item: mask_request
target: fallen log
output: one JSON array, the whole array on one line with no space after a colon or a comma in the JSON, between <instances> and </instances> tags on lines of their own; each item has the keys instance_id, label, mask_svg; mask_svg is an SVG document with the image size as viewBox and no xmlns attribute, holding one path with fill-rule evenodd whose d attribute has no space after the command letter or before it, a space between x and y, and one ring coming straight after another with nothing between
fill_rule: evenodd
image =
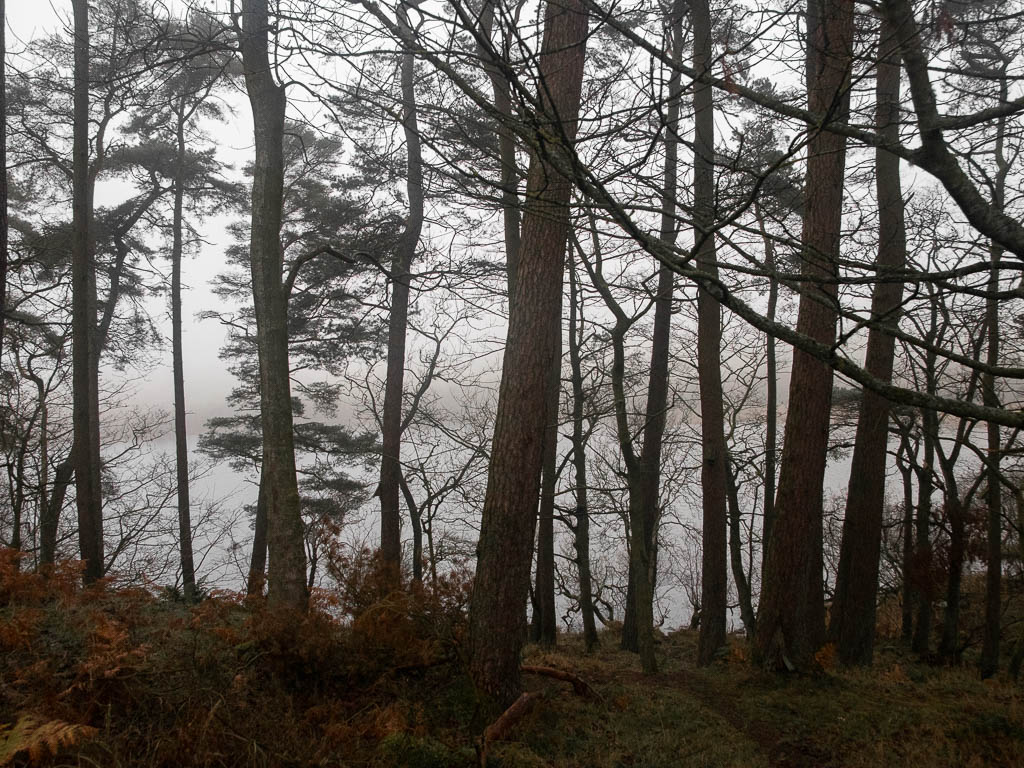
<instances>
[{"instance_id":1,"label":"fallen log","mask_svg":"<svg viewBox=\"0 0 1024 768\"><path fill-rule=\"evenodd\" d=\"M602 698L587 682L578 676L570 672L551 667L541 666L524 665L520 668L523 673L539 675L548 677L570 683L576 695L592 698L600 701Z\"/></svg>"},{"instance_id":2,"label":"fallen log","mask_svg":"<svg viewBox=\"0 0 1024 768\"><path fill-rule=\"evenodd\" d=\"M502 714L497 720L486 728L477 747L480 768L486 768L489 746L495 741L503 740L519 721L526 717L543 696L543 692L536 691L532 692L525 692L509 707Z\"/></svg>"}]
</instances>

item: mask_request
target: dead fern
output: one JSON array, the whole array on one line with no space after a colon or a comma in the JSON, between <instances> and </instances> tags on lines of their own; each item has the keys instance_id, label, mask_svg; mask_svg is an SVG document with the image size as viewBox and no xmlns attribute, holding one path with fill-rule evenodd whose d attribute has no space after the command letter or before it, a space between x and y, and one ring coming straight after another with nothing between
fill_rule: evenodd
<instances>
[{"instance_id":1,"label":"dead fern","mask_svg":"<svg viewBox=\"0 0 1024 768\"><path fill-rule=\"evenodd\" d=\"M98 729L90 726L65 722L61 720L48 720L33 714L22 714L15 725L0 725L0 766L9 765L20 753L27 753L30 763L38 763L66 748L72 747L92 738L98 733Z\"/></svg>"}]
</instances>

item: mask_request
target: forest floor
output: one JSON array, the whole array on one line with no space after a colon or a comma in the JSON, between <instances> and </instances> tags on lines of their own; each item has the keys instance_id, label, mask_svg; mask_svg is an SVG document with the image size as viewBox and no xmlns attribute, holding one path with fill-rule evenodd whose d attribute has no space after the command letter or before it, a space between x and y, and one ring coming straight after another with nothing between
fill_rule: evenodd
<instances>
[{"instance_id":1,"label":"forest floor","mask_svg":"<svg viewBox=\"0 0 1024 768\"><path fill-rule=\"evenodd\" d=\"M214 596L191 608L143 590L80 589L73 571L47 579L19 572L0 556L0 765L118 766L352 766L434 768L479 766L480 736L498 714L478 705L462 661L466 581L453 581L432 593L383 595L357 580L335 593L317 593L315 610L298 619L231 595ZM954 669L920 664L896 645L880 647L874 668L852 672L829 668L814 676L765 674L747 660L743 638L732 638L729 652L709 668L695 668L696 634L681 630L659 639L659 675L641 676L636 655L618 650L616 636L606 633L597 652L586 654L578 637L561 635L556 649L527 646L524 663L570 672L588 683L594 695L577 695L568 683L533 674L523 676L526 689L544 694L502 740L487 745L489 767L717 766L807 768L814 766L1024 766L1024 687L1002 677L982 683L971 666Z\"/></svg>"}]
</instances>

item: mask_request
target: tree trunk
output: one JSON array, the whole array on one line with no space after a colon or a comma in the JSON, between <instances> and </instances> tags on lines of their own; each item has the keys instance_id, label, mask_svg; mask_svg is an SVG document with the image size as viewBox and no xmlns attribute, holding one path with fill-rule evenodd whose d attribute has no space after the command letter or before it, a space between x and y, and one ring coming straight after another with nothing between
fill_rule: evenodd
<instances>
[{"instance_id":1,"label":"tree trunk","mask_svg":"<svg viewBox=\"0 0 1024 768\"><path fill-rule=\"evenodd\" d=\"M499 120L496 125L501 172L500 177L501 200L504 228L508 296L512 298L521 245L520 220L520 204L518 193L519 170L517 165L515 136L509 127ZM495 111L506 117L512 117L512 105L509 82L504 70L486 48L478 42L477 49L492 87ZM494 15L496 0L484 0L479 22L483 38L493 46Z\"/></svg>"},{"instance_id":2,"label":"tree trunk","mask_svg":"<svg viewBox=\"0 0 1024 768\"><path fill-rule=\"evenodd\" d=\"M931 632L932 602L935 598L931 572L933 555L930 537L930 525L934 484L932 475L935 458L935 444L938 429L934 412L922 410L923 464L918 473L918 498L916 509L915 569L918 587L915 601L919 610L912 643L912 651L924 656L929 652ZM926 368L934 369L934 354L929 354L926 359Z\"/></svg>"},{"instance_id":3,"label":"tree trunk","mask_svg":"<svg viewBox=\"0 0 1024 768\"><path fill-rule=\"evenodd\" d=\"M902 597L901 636L904 642L910 644L913 633L913 612L915 596L912 577L914 552L914 514L913 491L913 471L910 461L909 441L905 435L901 439L901 446L897 458L897 465L902 478L903 500L902 539L902 578L901 593ZM899 456L907 456L906 463L901 462Z\"/></svg>"},{"instance_id":4,"label":"tree trunk","mask_svg":"<svg viewBox=\"0 0 1024 768\"><path fill-rule=\"evenodd\" d=\"M519 654L522 642L541 466L543 435L547 415L543 406L547 375L557 350L553 319L560 316L564 256L568 230L571 183L544 158L547 152L558 152L575 139L582 84L587 17L579 0L545 6L545 34L539 61L541 114L536 115L543 124L541 142L546 131L559 137L558 143L545 143L532 156L528 177L519 268L510 307L509 324L479 541L476 574L470 608L469 658L471 676L478 691L503 706L512 703L520 691Z\"/></svg>"},{"instance_id":5,"label":"tree trunk","mask_svg":"<svg viewBox=\"0 0 1024 768\"><path fill-rule=\"evenodd\" d=\"M177 491L180 563L182 570L183 595L186 603L192 603L196 596L196 582L192 544L187 436L183 360L181 263L183 255L183 209L186 155L184 101L183 97L178 106L176 132L177 163L175 172L172 228L171 275L171 298L173 379Z\"/></svg>"},{"instance_id":6,"label":"tree trunk","mask_svg":"<svg viewBox=\"0 0 1024 768\"><path fill-rule=\"evenodd\" d=\"M83 576L88 584L104 574L98 379L98 351L96 347L96 288L92 241L92 189L89 170L89 13L87 0L73 0L75 39L74 58L73 213L72 284L73 394L74 438L76 449L73 453L80 552L85 565Z\"/></svg>"},{"instance_id":7,"label":"tree trunk","mask_svg":"<svg viewBox=\"0 0 1024 768\"><path fill-rule=\"evenodd\" d=\"M422 511L417 504L410 488L403 475L400 478L400 488L410 515L410 519L413 536L412 571L412 579L415 584L422 584L423 578L422 560L423 556L423 540Z\"/></svg>"},{"instance_id":8,"label":"tree trunk","mask_svg":"<svg viewBox=\"0 0 1024 768\"><path fill-rule=\"evenodd\" d=\"M261 464L259 488L254 517L254 533L246 594L250 596L262 595L266 579L267 541L268 522L267 507L266 474Z\"/></svg>"},{"instance_id":9,"label":"tree trunk","mask_svg":"<svg viewBox=\"0 0 1024 768\"><path fill-rule=\"evenodd\" d=\"M581 301L576 270L570 260L569 353L573 395L573 413L572 444L576 503L574 536L579 584L579 598L585 648L589 652L595 649L598 644L592 590L592 579L590 561L590 525L588 499L586 453L586 438L584 434L584 418L585 398L582 375L581 350L584 328Z\"/></svg>"},{"instance_id":10,"label":"tree trunk","mask_svg":"<svg viewBox=\"0 0 1024 768\"><path fill-rule=\"evenodd\" d=\"M729 523L729 551L731 568L737 591L741 620L748 638L753 638L756 626L756 621L752 601L751 586L743 567L741 528L741 515L736 482L736 475L730 463L727 470Z\"/></svg>"},{"instance_id":11,"label":"tree trunk","mask_svg":"<svg viewBox=\"0 0 1024 768\"><path fill-rule=\"evenodd\" d=\"M274 81L268 52L270 28L266 0L243 0L240 43L246 86L254 118L255 160L253 175L250 257L260 373L261 417L263 437L263 469L266 479L268 561L268 597L272 604L305 612L308 601L304 539L296 475L289 368L287 300L282 281L282 248L280 239L283 197L283 138L286 104L285 88Z\"/></svg>"},{"instance_id":12,"label":"tree trunk","mask_svg":"<svg viewBox=\"0 0 1024 768\"><path fill-rule=\"evenodd\" d=\"M762 567L766 556L767 547L775 517L775 505L777 464L778 376L775 337L769 334L766 337L766 405L764 476L764 500L761 551ZM765 264L769 273L768 296L766 315L769 322L775 323L777 310L779 286L773 274L776 266L774 242L768 235L763 214L758 204L754 203L765 248Z\"/></svg>"},{"instance_id":13,"label":"tree trunk","mask_svg":"<svg viewBox=\"0 0 1024 768\"><path fill-rule=\"evenodd\" d=\"M535 594L537 611L535 640L545 646L553 647L557 641L554 571L554 519L558 456L558 416L561 386L561 317L559 317L558 327L552 331L556 334L558 353L553 357L546 384L545 399L546 422L542 458L542 473L537 542L537 564Z\"/></svg>"},{"instance_id":14,"label":"tree trunk","mask_svg":"<svg viewBox=\"0 0 1024 768\"><path fill-rule=\"evenodd\" d=\"M728 604L727 550L727 478L728 470L724 431L724 410L721 374L721 309L714 297L703 286L698 286L698 332L697 349L702 441L701 485L702 489L702 616L698 646L698 665L709 665L726 642L726 619ZM694 234L697 264L714 280L718 275L715 237L713 231L715 210L713 90L709 84L694 84ZM712 62L710 9L707 0L693 0L690 4L694 33L694 68L698 73L709 70Z\"/></svg>"},{"instance_id":15,"label":"tree trunk","mask_svg":"<svg viewBox=\"0 0 1024 768\"><path fill-rule=\"evenodd\" d=\"M832 371L828 364L794 349L789 402L774 522L764 569L755 648L757 655L766 667L807 669L815 665L814 655L824 642L825 626L822 575L822 499L831 406ZM811 138L808 149L801 261L803 274L797 331L825 345L834 344L836 319L836 271L841 225L846 142L844 137L822 130ZM809 108L839 121L845 120L849 109L849 79L853 42L853 0L809 0L807 8L807 75Z\"/></svg>"},{"instance_id":16,"label":"tree trunk","mask_svg":"<svg viewBox=\"0 0 1024 768\"><path fill-rule=\"evenodd\" d=\"M986 429L987 443L986 457L987 561L985 603L985 616L980 671L982 678L992 677L998 670L999 660L1002 601L1001 596L1002 558L1002 488L1000 475L1001 449L1000 425L988 421ZM1000 345L999 301L995 294L999 289L1000 268L1003 250L994 240L990 245L990 269L987 289L990 294L986 301L987 346L986 363L991 366L998 366ZM998 119L995 150L996 174L993 204L1001 213L1005 208L1005 185L1010 166L1005 154L1006 117ZM995 376L986 372L982 377L983 403L989 407L1000 408ZM1005 104L1009 97L1006 64L1001 70L1000 87L1000 103Z\"/></svg>"},{"instance_id":17,"label":"tree trunk","mask_svg":"<svg viewBox=\"0 0 1024 768\"><path fill-rule=\"evenodd\" d=\"M630 478L631 508L635 507L642 516L643 545L645 550L632 555L639 539L632 542L621 647L645 655L640 646L650 646L650 658L653 665L653 637L646 638L653 630L653 609L639 604L643 599L637 589L637 573L634 563L647 562L644 589L653 601L657 577L657 548L660 519L660 478L661 458L668 406L668 368L675 273L664 264L659 264L646 408L641 452L633 470L636 478ZM676 204L678 181L678 124L682 88L678 70L673 69L669 77L665 124L665 162L662 192L659 237L665 244L674 244L677 235ZM670 12L669 27L673 62L682 63L682 21L684 10L681 2L675 2ZM641 621L641 614L652 616L650 628ZM633 500L634 488L638 489L638 498Z\"/></svg>"},{"instance_id":18,"label":"tree trunk","mask_svg":"<svg viewBox=\"0 0 1024 768\"><path fill-rule=\"evenodd\" d=\"M962 578L966 547L965 534L965 519L966 511L958 498L954 489L953 493L946 492L945 503L950 530L949 568L946 589L946 602L939 651L940 655L948 663L955 663L959 661L959 622Z\"/></svg>"},{"instance_id":19,"label":"tree trunk","mask_svg":"<svg viewBox=\"0 0 1024 768\"><path fill-rule=\"evenodd\" d=\"M0 0L0 172L0 244L0 357L2 357L6 310L7 278L9 256L8 251L8 196L6 150L7 128L6 71L6 23L5 0Z\"/></svg>"},{"instance_id":20,"label":"tree trunk","mask_svg":"<svg viewBox=\"0 0 1024 768\"><path fill-rule=\"evenodd\" d=\"M873 391L863 390L851 466L836 587L829 630L842 664L869 666L873 659L880 549L885 498L885 484L888 437L889 401ZM871 311L872 320L885 326L870 328L864 368L879 380L890 383L892 379L895 339L886 329L897 326L904 285L888 277L903 269L906 259L906 239L903 202L901 194L899 158L883 149L877 149L875 162L879 221L879 243L876 264L876 278ZM892 26L883 19L879 33L879 58L876 81L876 123L880 135L892 142L899 141L900 67L899 51Z\"/></svg>"},{"instance_id":21,"label":"tree trunk","mask_svg":"<svg viewBox=\"0 0 1024 768\"><path fill-rule=\"evenodd\" d=\"M382 458L378 491L381 504L381 556L383 565L390 571L389 577L395 586L399 584L401 568L401 520L399 507L401 470L400 464L405 357L410 289L410 270L419 242L424 212L422 159L417 117L414 76L415 58L412 52L406 51L401 57L402 120L407 152L407 174L406 191L409 202L409 210L403 235L392 265L392 298L389 322L387 369L382 419ZM399 9L399 22L405 30L410 28L405 9Z\"/></svg>"}]
</instances>

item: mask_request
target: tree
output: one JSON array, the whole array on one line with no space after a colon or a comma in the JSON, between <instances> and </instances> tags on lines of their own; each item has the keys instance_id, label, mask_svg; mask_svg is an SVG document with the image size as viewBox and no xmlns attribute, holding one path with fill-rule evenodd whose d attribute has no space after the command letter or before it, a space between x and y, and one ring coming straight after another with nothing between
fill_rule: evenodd
<instances>
[{"instance_id":1,"label":"tree","mask_svg":"<svg viewBox=\"0 0 1024 768\"><path fill-rule=\"evenodd\" d=\"M72 288L73 322L73 370L75 445L73 453L81 557L87 563L83 574L87 583L103 576L103 545L98 373L95 329L96 307L96 287L93 269L92 194L89 160L89 12L87 0L74 0L74 70L73 223Z\"/></svg>"},{"instance_id":2,"label":"tree","mask_svg":"<svg viewBox=\"0 0 1024 768\"><path fill-rule=\"evenodd\" d=\"M840 661L845 664L871 665L876 617L879 559L885 498L885 477L890 403L883 396L867 390L862 396L850 472L839 565L829 631L837 645ZM877 283L872 296L871 318L876 324L869 330L864 369L883 382L892 381L895 338L884 329L897 327L904 285L892 276L904 269L907 248L898 158L883 148L877 148L875 157L878 216L878 251L875 267ZM878 60L876 80L876 122L880 135L891 141L899 141L899 54L891 25L883 20L879 27Z\"/></svg>"},{"instance_id":3,"label":"tree","mask_svg":"<svg viewBox=\"0 0 1024 768\"><path fill-rule=\"evenodd\" d=\"M549 3L545 9L544 38L538 63L540 109L533 118L542 143L531 156L524 209L520 257L511 308L478 549L476 574L470 608L469 669L478 691L503 705L509 705L520 691L519 655L524 629L523 608L527 594L545 420L544 391L555 350L554 318L560 316L563 271L571 181L556 169L550 158L567 153L575 137L581 94L587 19L581 3L572 0L564 5Z\"/></svg>"},{"instance_id":4,"label":"tree","mask_svg":"<svg viewBox=\"0 0 1024 768\"><path fill-rule=\"evenodd\" d=\"M423 165L418 123L415 84L415 56L411 50L402 52L401 80L402 125L406 143L406 190L409 208L402 237L392 265L392 293L389 320L387 370L382 419L382 456L378 491L381 505L381 554L383 563L392 573L391 577L397 585L401 563L401 522L399 504L401 473L401 440L405 355L412 262L419 244L424 215ZM407 10L401 5L398 11L399 22L411 35L411 28Z\"/></svg>"},{"instance_id":5,"label":"tree","mask_svg":"<svg viewBox=\"0 0 1024 768\"><path fill-rule=\"evenodd\" d=\"M824 639L824 608L822 579L822 494L831 407L832 368L798 348L794 353L789 402L801 405L788 411L774 521L763 571L755 648L767 666L809 668ZM837 291L835 281L841 223L846 139L834 133L818 132L809 138L801 260L802 283L797 331L823 345L831 345L835 337ZM809 108L845 121L849 103L849 72L853 57L853 3L848 0L809 0L807 7L807 41L806 70Z\"/></svg>"},{"instance_id":6,"label":"tree","mask_svg":"<svg viewBox=\"0 0 1024 768\"><path fill-rule=\"evenodd\" d=\"M287 297L282 280L281 226L284 172L283 141L286 106L286 86L275 82L268 51L270 27L266 0L243 0L239 37L246 87L253 113L256 154L253 179L250 252L253 299L256 317L263 447L263 470L266 474L267 538L270 561L268 575L269 600L276 605L305 611L308 599L305 556L294 455L292 405L289 374Z\"/></svg>"},{"instance_id":7,"label":"tree","mask_svg":"<svg viewBox=\"0 0 1024 768\"><path fill-rule=\"evenodd\" d=\"M698 649L698 664L709 665L726 642L726 619L728 599L727 561L727 537L728 461L724 433L724 411L721 372L721 309L716 299L705 287L698 285L698 369L702 442L701 482L702 492L702 584L700 633ZM718 278L714 222L716 206L715 199L714 156L715 149L713 91L709 84L695 83L694 97L695 127L694 150L694 248L698 265L713 281ZM707 0L690 3L694 32L694 71L704 72L711 67L712 58L710 9Z\"/></svg>"}]
</instances>

